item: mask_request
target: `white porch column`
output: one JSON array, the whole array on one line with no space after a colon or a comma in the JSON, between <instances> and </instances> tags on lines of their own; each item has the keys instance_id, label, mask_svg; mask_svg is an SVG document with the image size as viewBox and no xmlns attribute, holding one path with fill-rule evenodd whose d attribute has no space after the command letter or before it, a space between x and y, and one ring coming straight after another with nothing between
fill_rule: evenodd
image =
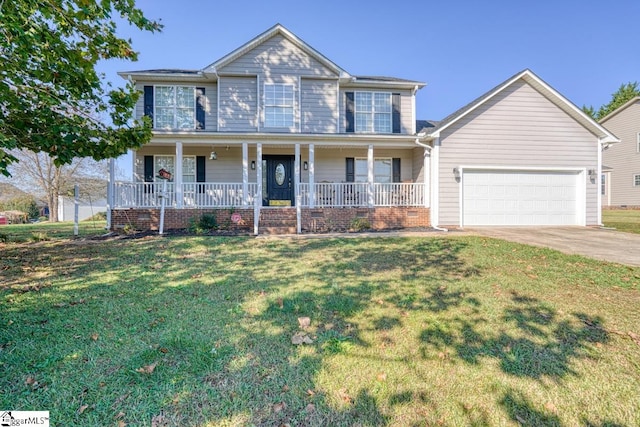
<instances>
[{"instance_id":1,"label":"white porch column","mask_svg":"<svg viewBox=\"0 0 640 427\"><path fill-rule=\"evenodd\" d=\"M242 144L242 174L243 180L242 184L243 194L243 207L248 207L248 167L249 163L248 158L248 143L244 142Z\"/></svg>"},{"instance_id":2,"label":"white porch column","mask_svg":"<svg viewBox=\"0 0 640 427\"><path fill-rule=\"evenodd\" d=\"M425 147L423 155L423 175L424 191L423 195L424 199L424 207L429 208L430 206L430 189L429 187L431 171L430 170L430 163L431 157L430 149Z\"/></svg>"},{"instance_id":3,"label":"white porch column","mask_svg":"<svg viewBox=\"0 0 640 427\"><path fill-rule=\"evenodd\" d=\"M295 157L294 160L294 199L297 203L299 194L300 172L300 145L298 142L294 147L294 153Z\"/></svg>"},{"instance_id":4,"label":"white porch column","mask_svg":"<svg viewBox=\"0 0 640 427\"><path fill-rule=\"evenodd\" d=\"M257 191L256 197L260 199L260 205L262 205L263 183L263 176L264 170L263 172L262 151L262 144L257 142L257 148L256 169Z\"/></svg>"},{"instance_id":5,"label":"white porch column","mask_svg":"<svg viewBox=\"0 0 640 427\"><path fill-rule=\"evenodd\" d=\"M309 167L308 171L309 177L308 181L309 189L309 206L311 209L315 207L315 180L315 151L314 144L309 144Z\"/></svg>"},{"instance_id":6,"label":"white porch column","mask_svg":"<svg viewBox=\"0 0 640 427\"><path fill-rule=\"evenodd\" d=\"M263 183L262 177L263 173L262 162L262 144L257 142L256 151L257 149L256 160L256 172L257 190L255 195L254 204L254 234L258 236L259 228L259 223L260 209L262 205Z\"/></svg>"},{"instance_id":7,"label":"white porch column","mask_svg":"<svg viewBox=\"0 0 640 427\"><path fill-rule=\"evenodd\" d=\"M109 179L107 189L107 202L106 221L107 219L106 227L107 231L111 229L112 214L111 211L114 207L114 203L115 177L115 159L111 158L108 162L109 174Z\"/></svg>"},{"instance_id":8,"label":"white porch column","mask_svg":"<svg viewBox=\"0 0 640 427\"><path fill-rule=\"evenodd\" d=\"M374 184L373 186L374 180L374 160L373 145L368 145L368 184L367 188L368 198L368 203L369 207L374 207Z\"/></svg>"},{"instance_id":9,"label":"white porch column","mask_svg":"<svg viewBox=\"0 0 640 427\"><path fill-rule=\"evenodd\" d=\"M183 174L182 168L183 164L183 147L182 142L177 141L176 144L176 161L174 175L174 179L176 203L176 207L179 209L183 207L183 190L182 186Z\"/></svg>"}]
</instances>

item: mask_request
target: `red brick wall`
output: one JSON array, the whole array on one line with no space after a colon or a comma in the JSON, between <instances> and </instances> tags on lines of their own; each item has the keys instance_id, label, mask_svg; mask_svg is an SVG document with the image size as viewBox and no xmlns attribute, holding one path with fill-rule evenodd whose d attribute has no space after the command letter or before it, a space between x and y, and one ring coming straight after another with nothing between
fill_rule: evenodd
<instances>
[{"instance_id":1,"label":"red brick wall","mask_svg":"<svg viewBox=\"0 0 640 427\"><path fill-rule=\"evenodd\" d=\"M382 230L430 226L430 209L421 207L378 207L376 208L332 208L302 209L302 231L313 232L348 231L351 227L355 218L367 219L373 230Z\"/></svg>"},{"instance_id":2,"label":"red brick wall","mask_svg":"<svg viewBox=\"0 0 640 427\"><path fill-rule=\"evenodd\" d=\"M217 224L223 228L242 230L245 231L253 231L253 209L236 209L232 211L229 209L179 209L167 208L165 211L165 218L164 227L166 230L175 229L183 229L189 227L189 222L191 218L198 219L204 214L216 214ZM136 230L158 230L160 219L160 209L116 209L112 211L112 229L116 231L124 229L128 225ZM234 224L230 219L232 212L239 213L243 219L242 224Z\"/></svg>"},{"instance_id":3,"label":"red brick wall","mask_svg":"<svg viewBox=\"0 0 640 427\"><path fill-rule=\"evenodd\" d=\"M373 230L384 230L430 226L430 209L422 207L378 207L376 208L330 208L302 209L302 222L301 227L304 232L315 232L348 231L352 225L352 221L356 218L366 219ZM216 213L218 225L245 231L253 231L253 209L237 209L233 211L239 213L243 220L243 225L235 225L230 221L231 209L178 209L168 208L165 212L165 230L188 228L190 218L198 219L205 213ZM160 209L114 209L112 213L112 230L122 230L128 223L134 230L159 230Z\"/></svg>"}]
</instances>

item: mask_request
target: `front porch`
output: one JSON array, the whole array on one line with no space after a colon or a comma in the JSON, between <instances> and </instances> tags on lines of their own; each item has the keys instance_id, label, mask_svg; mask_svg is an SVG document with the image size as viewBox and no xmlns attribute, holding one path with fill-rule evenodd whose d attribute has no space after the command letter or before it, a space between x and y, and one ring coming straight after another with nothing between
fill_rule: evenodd
<instances>
[{"instance_id":1,"label":"front porch","mask_svg":"<svg viewBox=\"0 0 640 427\"><path fill-rule=\"evenodd\" d=\"M247 143L216 145L207 146L174 142L174 148L165 144L145 146L134 155L133 181L111 181L109 188L110 207L107 220L113 230L128 225L138 229L158 229L159 210L163 202L166 209L165 228L186 228L191 218L197 218L206 213L213 213L221 219L218 223L229 223L229 212L241 212L243 226L255 234L263 233L268 227L270 210L292 210L295 220L281 229L305 232L348 230L354 221L369 224L374 229L429 227L429 149L414 144L372 145L317 146L313 144L269 145ZM170 180L159 179L158 172L161 168L173 173Z\"/></svg>"},{"instance_id":2,"label":"front porch","mask_svg":"<svg viewBox=\"0 0 640 427\"><path fill-rule=\"evenodd\" d=\"M125 182L119 181L114 183L114 208L157 208L161 206L162 195L165 199L165 206L170 208L185 209L234 208L253 207L258 199L260 205L264 204L263 198L258 196L258 183L166 183L166 193L163 193L163 182ZM315 184L301 183L297 185L296 197L293 204L288 200L278 200L278 206L298 206L307 208L382 207L425 207L425 183L338 183L324 182Z\"/></svg>"},{"instance_id":3,"label":"front porch","mask_svg":"<svg viewBox=\"0 0 640 427\"><path fill-rule=\"evenodd\" d=\"M319 183L311 185L307 183L299 183L295 206L262 206L263 200L257 195L257 183L181 183L180 188L174 183L115 182L114 187L114 208L111 212L111 227L116 230L130 227L141 230L157 230L159 226L161 200L165 197L165 229L187 229L191 220L196 220L204 214L214 214L217 218L217 222L226 228L256 234L280 234L329 232L353 230L355 224L366 224L366 228L381 230L430 226L429 209L425 207L424 183ZM231 221L231 213L237 213L241 219L240 223ZM166 184L166 193L162 190Z\"/></svg>"}]
</instances>

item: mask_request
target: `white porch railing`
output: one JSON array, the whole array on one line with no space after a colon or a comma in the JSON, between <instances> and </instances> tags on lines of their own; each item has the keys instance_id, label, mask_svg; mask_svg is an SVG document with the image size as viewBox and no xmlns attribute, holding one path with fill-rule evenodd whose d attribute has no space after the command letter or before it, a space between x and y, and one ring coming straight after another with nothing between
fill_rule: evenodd
<instances>
[{"instance_id":1,"label":"white porch railing","mask_svg":"<svg viewBox=\"0 0 640 427\"><path fill-rule=\"evenodd\" d=\"M314 187L315 191L315 207L351 207L368 206L369 200L369 183L315 183ZM374 183L372 189L374 206L425 206L424 183ZM299 187L302 202L302 206L311 206L309 183L301 183Z\"/></svg>"},{"instance_id":2,"label":"white porch railing","mask_svg":"<svg viewBox=\"0 0 640 427\"><path fill-rule=\"evenodd\" d=\"M182 183L183 208L219 208L240 207L245 205L249 207L253 206L257 187L257 183L249 183L247 188L248 192L245 200L242 183ZM314 183L315 207L365 207L369 205L369 183ZM161 201L162 183L136 182L114 182L114 207L119 208L155 208L160 207ZM372 187L374 206L425 206L424 183L374 183ZM307 207L311 205L309 183L299 183L301 206ZM177 206L176 200L175 183L167 183L166 206L173 207Z\"/></svg>"},{"instance_id":3,"label":"white porch railing","mask_svg":"<svg viewBox=\"0 0 640 427\"><path fill-rule=\"evenodd\" d=\"M245 204L242 183L182 183L183 204L184 208L217 208L240 207ZM129 207L148 208L160 207L161 201L162 183L136 182L114 182L114 204L116 208L125 208ZM175 183L167 183L166 206L175 207L176 203ZM257 184L249 182L246 200L247 206L252 206L257 189Z\"/></svg>"}]
</instances>

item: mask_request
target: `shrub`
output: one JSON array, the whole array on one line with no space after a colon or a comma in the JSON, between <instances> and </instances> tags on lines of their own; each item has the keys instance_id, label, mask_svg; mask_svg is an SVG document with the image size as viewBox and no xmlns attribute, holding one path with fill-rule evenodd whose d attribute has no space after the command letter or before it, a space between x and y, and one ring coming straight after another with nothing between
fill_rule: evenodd
<instances>
[{"instance_id":1,"label":"shrub","mask_svg":"<svg viewBox=\"0 0 640 427\"><path fill-rule=\"evenodd\" d=\"M353 218L350 223L350 230L357 232L361 232L362 231L371 229L371 225L368 219L366 218Z\"/></svg>"},{"instance_id":2,"label":"shrub","mask_svg":"<svg viewBox=\"0 0 640 427\"><path fill-rule=\"evenodd\" d=\"M188 231L194 234L202 234L218 228L217 219L214 214L203 214L199 219L191 218L189 221Z\"/></svg>"}]
</instances>

